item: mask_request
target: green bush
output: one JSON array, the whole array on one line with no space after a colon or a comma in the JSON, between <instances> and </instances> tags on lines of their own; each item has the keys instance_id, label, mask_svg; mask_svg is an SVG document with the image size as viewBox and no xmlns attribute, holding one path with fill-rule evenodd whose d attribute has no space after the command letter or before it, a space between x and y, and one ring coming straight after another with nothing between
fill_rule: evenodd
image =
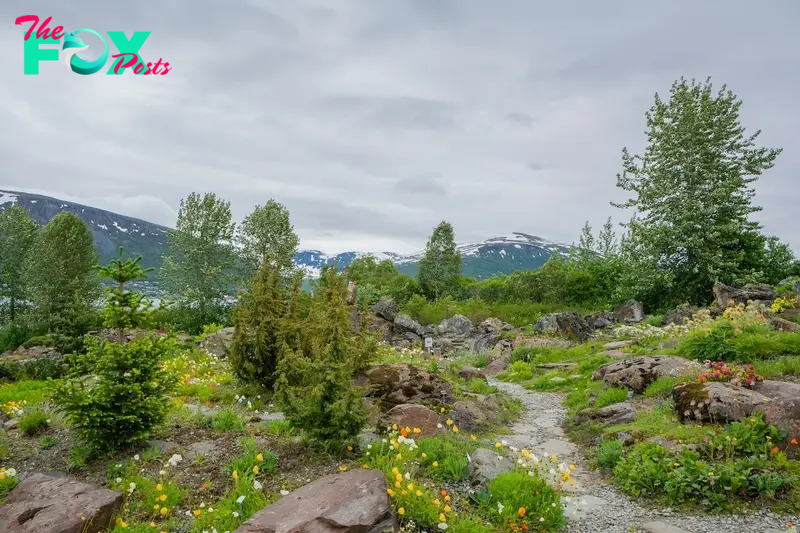
<instances>
[{"instance_id":1,"label":"green bush","mask_svg":"<svg viewBox=\"0 0 800 533\"><path fill-rule=\"evenodd\" d=\"M488 514L499 527L507 527L512 525L521 526L526 523L531 531L556 531L564 527L566 523L559 495L545 480L536 475L530 476L527 470L515 470L500 475L488 484L487 489L490 495ZM520 509L524 509L524 513L520 513Z\"/></svg>"},{"instance_id":2,"label":"green bush","mask_svg":"<svg viewBox=\"0 0 800 533\"><path fill-rule=\"evenodd\" d=\"M14 476L10 476L3 474L0 477L0 500L4 499L17 485L20 481Z\"/></svg>"},{"instance_id":3,"label":"green bush","mask_svg":"<svg viewBox=\"0 0 800 533\"><path fill-rule=\"evenodd\" d=\"M612 387L605 389L600 393L595 401L594 406L599 409L600 408L626 401L628 397L628 391L629 390L617 387Z\"/></svg>"},{"instance_id":4,"label":"green bush","mask_svg":"<svg viewBox=\"0 0 800 533\"><path fill-rule=\"evenodd\" d=\"M467 454L473 451L475 447L470 441L462 440L449 434L442 437L419 440L419 452L427 455L423 462L427 470L428 477L436 481L449 482L457 482L466 479L468 472L468 465ZM435 462L439 464L436 468L431 466Z\"/></svg>"},{"instance_id":5,"label":"green bush","mask_svg":"<svg viewBox=\"0 0 800 533\"><path fill-rule=\"evenodd\" d=\"M772 331L767 325L760 322L734 321L722 318L712 323L710 327L696 329L689 333L676 349L677 353L698 361L704 360L748 363L764 359L768 359L785 355L800 355L800 335L793 333Z\"/></svg>"},{"instance_id":6,"label":"green bush","mask_svg":"<svg viewBox=\"0 0 800 533\"><path fill-rule=\"evenodd\" d=\"M488 395L494 394L498 391L497 387L489 385L486 380L479 378L471 380L467 383L467 387L473 392L477 394Z\"/></svg>"},{"instance_id":7,"label":"green bush","mask_svg":"<svg viewBox=\"0 0 800 533\"><path fill-rule=\"evenodd\" d=\"M22 348L28 349L29 348L38 346L42 346L53 347L53 339L47 335L43 335L39 336L32 337L28 339L22 344Z\"/></svg>"},{"instance_id":8,"label":"green bush","mask_svg":"<svg viewBox=\"0 0 800 533\"><path fill-rule=\"evenodd\" d=\"M153 429L163 422L170 406L169 395L176 382L176 377L161 369L161 363L174 349L174 340L168 337L157 338L145 337L124 345L108 342L93 343L87 355L95 359L94 371L96 376L96 383L88 385L78 380L72 380L56 385L54 397L57 406L85 443L99 450L114 450L135 443L144 441L151 437Z\"/></svg>"},{"instance_id":9,"label":"green bush","mask_svg":"<svg viewBox=\"0 0 800 533\"><path fill-rule=\"evenodd\" d=\"M618 464L622 457L623 453L623 448L622 443L616 440L608 440L599 444L597 448L596 460L599 466L611 470Z\"/></svg>"},{"instance_id":10,"label":"green bush","mask_svg":"<svg viewBox=\"0 0 800 533\"><path fill-rule=\"evenodd\" d=\"M17 349L19 347L30 337L30 330L26 324L15 322L1 327L0 330L0 353Z\"/></svg>"},{"instance_id":11,"label":"green bush","mask_svg":"<svg viewBox=\"0 0 800 533\"><path fill-rule=\"evenodd\" d=\"M22 416L19 422L19 428L26 436L33 436L49 427L50 421L48 415L42 411L34 410L26 413Z\"/></svg>"},{"instance_id":12,"label":"green bush","mask_svg":"<svg viewBox=\"0 0 800 533\"><path fill-rule=\"evenodd\" d=\"M523 382L533 379L534 373L531 364L521 361L515 361L508 370L499 375L498 378L512 382Z\"/></svg>"}]
</instances>

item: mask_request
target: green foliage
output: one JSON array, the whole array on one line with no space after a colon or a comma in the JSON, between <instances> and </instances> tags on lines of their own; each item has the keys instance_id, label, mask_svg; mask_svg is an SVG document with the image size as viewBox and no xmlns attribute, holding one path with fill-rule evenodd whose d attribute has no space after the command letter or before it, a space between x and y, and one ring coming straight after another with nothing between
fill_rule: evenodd
<instances>
[{"instance_id":1,"label":"green foliage","mask_svg":"<svg viewBox=\"0 0 800 533\"><path fill-rule=\"evenodd\" d=\"M68 471L80 469L86 466L95 452L92 448L88 446L76 445L71 448L67 456L64 460Z\"/></svg>"},{"instance_id":2,"label":"green foliage","mask_svg":"<svg viewBox=\"0 0 800 533\"><path fill-rule=\"evenodd\" d=\"M234 270L236 257L231 244L234 237L235 225L232 220L230 203L218 198L213 192L202 195L193 193L181 202L175 229L167 232L168 252L160 272L161 283L170 299L185 309L195 309L194 332L199 331L202 325L214 322L222 322L214 311L220 307L224 296L231 290L235 276Z\"/></svg>"},{"instance_id":3,"label":"green foliage","mask_svg":"<svg viewBox=\"0 0 800 533\"><path fill-rule=\"evenodd\" d=\"M634 197L617 207L636 209L636 215L631 219L622 252L627 264L619 285L621 297L635 297L644 302L646 308L663 308L683 302L703 304L708 301L712 284L717 280L736 286L751 281L776 281L787 274L793 257L789 248L760 234L761 226L749 216L761 209L752 205L753 184L764 171L772 167L781 150L756 147L755 142L761 131L747 137L738 117L742 101L724 86L714 94L711 82L698 83L681 78L673 84L667 102L656 95L654 104L646 114L648 145L643 156L631 155L626 148L622 151L623 171L617 178L617 186Z\"/></svg>"},{"instance_id":4,"label":"green foliage","mask_svg":"<svg viewBox=\"0 0 800 533\"><path fill-rule=\"evenodd\" d=\"M274 383L278 361L284 348L288 296L281 285L281 272L269 262L264 262L254 278L249 292L242 295L234 313L234 325L235 329L230 348L230 361L235 374L241 380L260 384L266 388L271 388Z\"/></svg>"},{"instance_id":5,"label":"green foliage","mask_svg":"<svg viewBox=\"0 0 800 533\"><path fill-rule=\"evenodd\" d=\"M56 215L41 231L27 258L25 269L30 290L29 297L33 304L36 317L44 323L51 332L63 332L69 334L84 334L87 330L87 315L91 315L92 305L101 291L99 281L92 270L98 258L91 231L83 221L72 213L64 211Z\"/></svg>"},{"instance_id":6,"label":"green foliage","mask_svg":"<svg viewBox=\"0 0 800 533\"><path fill-rule=\"evenodd\" d=\"M18 321L1 327L0 328L0 353L8 351L14 350L23 344L29 337L31 332L26 322Z\"/></svg>"},{"instance_id":7,"label":"green foliage","mask_svg":"<svg viewBox=\"0 0 800 533\"><path fill-rule=\"evenodd\" d=\"M336 273L335 269L327 269L325 288L304 330L305 338L290 345L284 342L284 352L278 363L278 379L276 383L276 398L283 407L286 417L294 427L301 429L314 439L333 445L353 439L364 425L367 416L361 393L353 381L353 373L358 364L358 358L363 355L360 350L353 347L354 340L349 335L350 327L345 299L346 290L343 277Z\"/></svg>"},{"instance_id":8,"label":"green foliage","mask_svg":"<svg viewBox=\"0 0 800 533\"><path fill-rule=\"evenodd\" d=\"M125 284L131 281L147 278L147 273L153 271L153 268L144 269L140 266L141 256L135 259L129 258L123 261L123 247L119 248L119 257L112 260L109 265L94 267L102 278L108 279L114 282L117 286L106 288L107 296L104 308L101 314L105 326L118 330L118 342L124 342L124 329L148 326L149 322L151 302L147 299L145 295L125 290Z\"/></svg>"},{"instance_id":9,"label":"green foliage","mask_svg":"<svg viewBox=\"0 0 800 533\"><path fill-rule=\"evenodd\" d=\"M659 378L650 384L644 392L644 397L655 398L671 398L673 389L675 384L675 378L667 376Z\"/></svg>"},{"instance_id":10,"label":"green foliage","mask_svg":"<svg viewBox=\"0 0 800 533\"><path fill-rule=\"evenodd\" d=\"M21 418L19 422L19 428L26 436L33 436L49 427L50 422L49 417L46 413L38 410L33 410L25 413Z\"/></svg>"},{"instance_id":11,"label":"green foliage","mask_svg":"<svg viewBox=\"0 0 800 533\"><path fill-rule=\"evenodd\" d=\"M507 527L513 524L519 526L526 523L531 531L556 531L562 528L566 523L559 495L545 480L536 475L530 475L527 471L518 469L511 472L503 473L488 484L487 489L491 497L488 503L487 513L498 526ZM524 509L524 514L520 513L520 509Z\"/></svg>"},{"instance_id":12,"label":"green foliage","mask_svg":"<svg viewBox=\"0 0 800 533\"><path fill-rule=\"evenodd\" d=\"M114 261L108 267L97 269L105 276L117 281L117 287L108 293L104 314L107 323L117 325L120 343L92 340L85 356L78 358L90 364L83 366L91 369L96 379L94 383L81 379L73 379L56 385L54 395L57 407L65 413L66 418L86 444L95 449L114 450L149 439L154 428L162 423L169 409L169 394L177 381L175 376L163 369L164 359L174 351L175 343L172 337L143 337L124 345L124 326L140 326L149 320L149 303L139 295L125 292L125 282L146 276L136 260L123 262L119 259Z\"/></svg>"},{"instance_id":13,"label":"green foliage","mask_svg":"<svg viewBox=\"0 0 800 533\"><path fill-rule=\"evenodd\" d=\"M594 407L600 408L622 402L627 401L628 393L627 389L616 387L609 387L600 393L595 401Z\"/></svg>"},{"instance_id":14,"label":"green foliage","mask_svg":"<svg viewBox=\"0 0 800 533\"><path fill-rule=\"evenodd\" d=\"M25 274L25 264L34 245L38 226L25 209L15 203L0 213L0 299L6 300L7 316L11 322L17 319L20 304L28 297L30 280Z\"/></svg>"},{"instance_id":15,"label":"green foliage","mask_svg":"<svg viewBox=\"0 0 800 533\"><path fill-rule=\"evenodd\" d=\"M534 375L533 369L531 364L524 361L514 361L509 369L499 375L498 377L506 381L519 383L533 379Z\"/></svg>"},{"instance_id":16,"label":"green foliage","mask_svg":"<svg viewBox=\"0 0 800 533\"><path fill-rule=\"evenodd\" d=\"M278 270L280 276L287 276L294 268L294 257L297 252L299 240L290 221L288 209L271 198L265 205L258 205L250 215L246 216L237 230L236 239L239 244L242 258L246 265L248 280L263 264L268 263Z\"/></svg>"},{"instance_id":17,"label":"green foliage","mask_svg":"<svg viewBox=\"0 0 800 533\"><path fill-rule=\"evenodd\" d=\"M430 298L435 300L442 296L457 292L461 275L461 257L456 247L452 224L442 221L434 230L427 242L425 253L419 263L417 278L423 293Z\"/></svg>"},{"instance_id":18,"label":"green foliage","mask_svg":"<svg viewBox=\"0 0 800 533\"><path fill-rule=\"evenodd\" d=\"M479 378L471 379L467 384L468 389L476 394L487 395L495 394L498 390L498 388L494 386L488 384L486 380Z\"/></svg>"},{"instance_id":19,"label":"green foliage","mask_svg":"<svg viewBox=\"0 0 800 533\"><path fill-rule=\"evenodd\" d=\"M607 440L602 442L597 446L596 459L599 466L606 469L613 470L622 458L623 454L623 444L617 440Z\"/></svg>"},{"instance_id":20,"label":"green foliage","mask_svg":"<svg viewBox=\"0 0 800 533\"><path fill-rule=\"evenodd\" d=\"M425 454L422 463L426 470L427 476L434 481L445 482L457 482L467 478L468 472L468 465L467 454L473 451L476 447L472 442L456 438L451 433L445 436L435 438L421 439L418 444L420 454ZM436 462L436 467L432 466Z\"/></svg>"},{"instance_id":21,"label":"green foliage","mask_svg":"<svg viewBox=\"0 0 800 533\"><path fill-rule=\"evenodd\" d=\"M230 409L226 409L209 417L208 422L210 426L217 431L240 431L244 429L244 422L242 418L235 410Z\"/></svg>"},{"instance_id":22,"label":"green foliage","mask_svg":"<svg viewBox=\"0 0 800 533\"><path fill-rule=\"evenodd\" d=\"M14 488L18 485L19 481L15 476L2 476L0 479L0 500L4 499Z\"/></svg>"},{"instance_id":23,"label":"green foliage","mask_svg":"<svg viewBox=\"0 0 800 533\"><path fill-rule=\"evenodd\" d=\"M773 331L763 322L751 321L742 321L736 322L722 317L713 322L710 326L696 329L690 332L676 348L677 353L698 361L706 360L749 363L781 356L800 355L800 336L793 333Z\"/></svg>"}]
</instances>

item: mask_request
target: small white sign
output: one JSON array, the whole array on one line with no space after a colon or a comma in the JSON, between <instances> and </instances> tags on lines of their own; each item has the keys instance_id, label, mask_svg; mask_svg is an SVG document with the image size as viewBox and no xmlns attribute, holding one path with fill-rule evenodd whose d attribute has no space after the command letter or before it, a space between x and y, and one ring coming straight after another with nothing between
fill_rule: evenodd
<instances>
[{"instance_id":1,"label":"small white sign","mask_svg":"<svg viewBox=\"0 0 800 533\"><path fill-rule=\"evenodd\" d=\"M430 337L426 337L424 342L424 346L427 348L432 348L433 346L433 339Z\"/></svg>"}]
</instances>

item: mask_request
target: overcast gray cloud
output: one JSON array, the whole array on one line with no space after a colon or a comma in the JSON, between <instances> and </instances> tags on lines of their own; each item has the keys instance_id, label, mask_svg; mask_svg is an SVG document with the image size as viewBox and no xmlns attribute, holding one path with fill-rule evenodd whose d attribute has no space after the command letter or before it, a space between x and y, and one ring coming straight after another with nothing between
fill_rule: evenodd
<instances>
[{"instance_id":1,"label":"overcast gray cloud","mask_svg":"<svg viewBox=\"0 0 800 533\"><path fill-rule=\"evenodd\" d=\"M212 191L231 201L237 220L272 197L288 206L303 246L334 252L348 250L412 252L422 247L431 228L444 218L454 224L458 241L478 240L515 230L571 243L586 219L597 227L609 216L628 219L608 204L621 198L615 186L622 146L643 149L644 114L656 92L664 94L680 75L725 83L744 100L742 118L749 130L762 129L761 143L786 149L756 186L765 229L800 248L800 225L795 214L800 198L795 169L800 165L800 111L795 94L800 75L800 3L794 0L759 3L742 0L640 2L633 0L538 2L526 0L405 0L373 2L362 0L143 0L136 2L6 0L0 6L0 187L57 196L172 226L180 199L193 191ZM167 76L78 76L60 62L42 62L39 76L23 76L22 28L13 24L16 16L36 14L68 29L152 31L141 52L146 62L163 58L174 67ZM89 35L90 53L100 43Z\"/></svg>"}]
</instances>

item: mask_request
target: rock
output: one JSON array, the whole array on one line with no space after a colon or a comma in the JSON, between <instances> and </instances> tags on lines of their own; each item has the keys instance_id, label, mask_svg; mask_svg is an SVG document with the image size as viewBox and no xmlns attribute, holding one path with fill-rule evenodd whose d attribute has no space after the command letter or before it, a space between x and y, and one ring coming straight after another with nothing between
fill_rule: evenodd
<instances>
[{"instance_id":1,"label":"rock","mask_svg":"<svg viewBox=\"0 0 800 533\"><path fill-rule=\"evenodd\" d=\"M346 305L351 306L355 305L357 302L357 286L355 282L349 281L347 286L346 301Z\"/></svg>"},{"instance_id":2,"label":"rock","mask_svg":"<svg viewBox=\"0 0 800 533\"><path fill-rule=\"evenodd\" d=\"M679 384L673 388L673 397L678 415L682 420L709 421L724 423L741 419L751 415L757 407L769 400L763 395L752 390L734 387L728 383L717 382L695 383Z\"/></svg>"},{"instance_id":3,"label":"rock","mask_svg":"<svg viewBox=\"0 0 800 533\"><path fill-rule=\"evenodd\" d=\"M201 442L196 442L190 445L188 450L185 455L185 458L191 460L198 456L206 456L212 454L217 448L217 444L212 441L199 441Z\"/></svg>"},{"instance_id":4,"label":"rock","mask_svg":"<svg viewBox=\"0 0 800 533\"><path fill-rule=\"evenodd\" d=\"M632 299L626 302L615 309L615 314L620 322L627 324L634 324L642 322L645 318L645 316L642 303Z\"/></svg>"},{"instance_id":5,"label":"rock","mask_svg":"<svg viewBox=\"0 0 800 533\"><path fill-rule=\"evenodd\" d=\"M512 349L516 349L518 347L547 347L568 348L572 346L572 342L562 339L557 339L545 337L531 336L518 335L514 340L512 344Z\"/></svg>"},{"instance_id":6,"label":"rock","mask_svg":"<svg viewBox=\"0 0 800 533\"><path fill-rule=\"evenodd\" d=\"M474 486L483 485L493 480L502 474L513 470L513 463L506 458L499 456L493 451L488 449L481 448L474 451L470 456L471 459L468 468L471 481Z\"/></svg>"},{"instance_id":7,"label":"rock","mask_svg":"<svg viewBox=\"0 0 800 533\"><path fill-rule=\"evenodd\" d=\"M255 514L233 533L395 533L399 531L399 527L392 513L385 480L381 471L370 469L359 469L322 477L298 489Z\"/></svg>"},{"instance_id":8,"label":"rock","mask_svg":"<svg viewBox=\"0 0 800 533\"><path fill-rule=\"evenodd\" d=\"M459 429L471 431L486 425L488 421L486 416L479 406L474 401L466 400L455 402L451 412L450 417Z\"/></svg>"},{"instance_id":9,"label":"rock","mask_svg":"<svg viewBox=\"0 0 800 533\"><path fill-rule=\"evenodd\" d=\"M560 383L565 382L568 380L566 378L558 376L553 376L549 381L553 383Z\"/></svg>"},{"instance_id":10,"label":"rock","mask_svg":"<svg viewBox=\"0 0 800 533\"><path fill-rule=\"evenodd\" d=\"M603 350L618 350L632 346L634 344L634 340L624 340L620 341L608 343L603 346Z\"/></svg>"},{"instance_id":11,"label":"rock","mask_svg":"<svg viewBox=\"0 0 800 533\"><path fill-rule=\"evenodd\" d=\"M55 475L34 474L15 487L0 508L0 531L7 533L98 533L107 529L121 506L123 497L120 493L105 489L94 487L68 478Z\"/></svg>"},{"instance_id":12,"label":"rock","mask_svg":"<svg viewBox=\"0 0 800 533\"><path fill-rule=\"evenodd\" d=\"M541 364L537 364L535 368L544 369L568 369L575 368L579 365L576 363L545 363Z\"/></svg>"},{"instance_id":13,"label":"rock","mask_svg":"<svg viewBox=\"0 0 800 533\"><path fill-rule=\"evenodd\" d=\"M393 322L395 326L407 331L412 332L418 336L422 336L424 332L424 328L417 322L407 315L402 313L397 313L395 317Z\"/></svg>"},{"instance_id":14,"label":"rock","mask_svg":"<svg viewBox=\"0 0 800 533\"><path fill-rule=\"evenodd\" d=\"M442 320L442 322L437 326L436 331L440 336L460 336L468 334L473 328L471 321L467 317L457 314L450 318Z\"/></svg>"},{"instance_id":15,"label":"rock","mask_svg":"<svg viewBox=\"0 0 800 533\"><path fill-rule=\"evenodd\" d=\"M471 351L478 353L494 348L501 339L501 332L490 332L488 333L483 333L476 337L472 342Z\"/></svg>"},{"instance_id":16,"label":"rock","mask_svg":"<svg viewBox=\"0 0 800 533\"><path fill-rule=\"evenodd\" d=\"M226 358L228 355L235 328L231 327L228 327L211 334L200 342L200 347L204 349L213 355L220 358Z\"/></svg>"},{"instance_id":17,"label":"rock","mask_svg":"<svg viewBox=\"0 0 800 533\"><path fill-rule=\"evenodd\" d=\"M398 307L394 300L390 298L381 298L371 309L372 313L392 323L398 313Z\"/></svg>"},{"instance_id":18,"label":"rock","mask_svg":"<svg viewBox=\"0 0 800 533\"><path fill-rule=\"evenodd\" d=\"M586 340L592 335L593 329L580 314L574 311L550 314L538 320L533 328L535 332L552 335L561 335L582 341Z\"/></svg>"},{"instance_id":19,"label":"rock","mask_svg":"<svg viewBox=\"0 0 800 533\"><path fill-rule=\"evenodd\" d=\"M18 424L18 419L12 418L10 419L5 421L2 425L3 429L7 430L8 431L12 430L16 428Z\"/></svg>"},{"instance_id":20,"label":"rock","mask_svg":"<svg viewBox=\"0 0 800 533\"><path fill-rule=\"evenodd\" d=\"M597 355L604 356L612 358L624 358L631 355L620 350L607 350L598 353Z\"/></svg>"},{"instance_id":21,"label":"rock","mask_svg":"<svg viewBox=\"0 0 800 533\"><path fill-rule=\"evenodd\" d=\"M772 328L778 331L791 332L796 332L800 329L800 325L780 317L770 317L770 324Z\"/></svg>"},{"instance_id":22,"label":"rock","mask_svg":"<svg viewBox=\"0 0 800 533\"><path fill-rule=\"evenodd\" d=\"M444 432L436 427L440 422L439 416L433 411L425 406L414 404L401 404L392 408L381 417L379 422L382 427L387 427L396 424L401 428L420 428L420 437L431 437Z\"/></svg>"},{"instance_id":23,"label":"rock","mask_svg":"<svg viewBox=\"0 0 800 533\"><path fill-rule=\"evenodd\" d=\"M683 305L673 310L669 311L664 315L663 324L666 325L672 324L679 325L683 325L687 320L691 320L693 316L699 309L693 306Z\"/></svg>"},{"instance_id":24,"label":"rock","mask_svg":"<svg viewBox=\"0 0 800 533\"><path fill-rule=\"evenodd\" d=\"M603 311L601 312L587 315L586 320L591 327L595 329L601 329L610 327L617 323L617 317L613 312L607 311Z\"/></svg>"},{"instance_id":25,"label":"rock","mask_svg":"<svg viewBox=\"0 0 800 533\"><path fill-rule=\"evenodd\" d=\"M452 388L449 383L437 375L415 366L406 364L376 365L363 376L363 384L366 388L366 396L378 399L382 410L387 411L396 405L412 403L422 403L437 404L446 402L452 393Z\"/></svg>"},{"instance_id":26,"label":"rock","mask_svg":"<svg viewBox=\"0 0 800 533\"><path fill-rule=\"evenodd\" d=\"M695 368L699 370L700 364L678 357L666 356L654 356L652 357L637 357L607 364L599 368L591 377L595 380L603 380L607 386L619 386L628 388L637 393L642 393L650 383L661 377L673 376L682 371Z\"/></svg>"},{"instance_id":27,"label":"rock","mask_svg":"<svg viewBox=\"0 0 800 533\"><path fill-rule=\"evenodd\" d=\"M635 412L632 405L628 402L622 402L620 403L614 404L598 409L595 414L595 418L599 419L610 425L622 424L631 422L635 417Z\"/></svg>"},{"instance_id":28,"label":"rock","mask_svg":"<svg viewBox=\"0 0 800 533\"><path fill-rule=\"evenodd\" d=\"M4 362L15 362L23 365L28 363L45 359L50 359L60 361L64 361L64 356L52 347L44 346L35 346L27 348L20 347L13 351L3 353L0 358Z\"/></svg>"},{"instance_id":29,"label":"rock","mask_svg":"<svg viewBox=\"0 0 800 533\"><path fill-rule=\"evenodd\" d=\"M570 520L579 520L584 518L595 511L603 509L610 504L607 500L587 494L573 499L565 506L564 515Z\"/></svg>"},{"instance_id":30,"label":"rock","mask_svg":"<svg viewBox=\"0 0 800 533\"><path fill-rule=\"evenodd\" d=\"M485 380L486 379L482 371L474 367L466 365L458 370L458 375L466 381L468 382L477 379Z\"/></svg>"},{"instance_id":31,"label":"rock","mask_svg":"<svg viewBox=\"0 0 800 533\"><path fill-rule=\"evenodd\" d=\"M478 330L484 333L491 333L495 332L500 333L504 331L510 331L515 330L513 326L496 318L490 317L481 322L478 326Z\"/></svg>"},{"instance_id":32,"label":"rock","mask_svg":"<svg viewBox=\"0 0 800 533\"><path fill-rule=\"evenodd\" d=\"M759 301L767 303L771 302L776 299L776 294L771 286L764 284L748 284L739 289L718 282L713 285L713 293L715 298L715 302L721 309L725 309L731 305L742 304L746 305L748 301Z\"/></svg>"},{"instance_id":33,"label":"rock","mask_svg":"<svg viewBox=\"0 0 800 533\"><path fill-rule=\"evenodd\" d=\"M172 442L161 440L150 440L148 443L149 447L157 450L162 455L168 455L175 451L175 450L179 448L178 444Z\"/></svg>"},{"instance_id":34,"label":"rock","mask_svg":"<svg viewBox=\"0 0 800 533\"><path fill-rule=\"evenodd\" d=\"M502 372L507 368L510 363L511 359L510 355L504 355L489 363L484 369L483 372L485 376L494 376Z\"/></svg>"}]
</instances>

